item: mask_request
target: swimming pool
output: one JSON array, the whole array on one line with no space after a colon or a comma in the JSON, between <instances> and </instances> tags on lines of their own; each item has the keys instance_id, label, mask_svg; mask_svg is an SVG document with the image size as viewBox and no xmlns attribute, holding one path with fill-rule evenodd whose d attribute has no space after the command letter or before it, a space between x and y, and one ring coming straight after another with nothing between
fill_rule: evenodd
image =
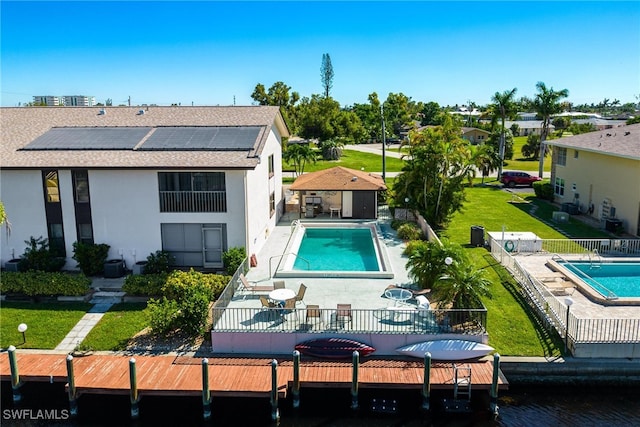
<instances>
[{"instance_id":1,"label":"swimming pool","mask_svg":"<svg viewBox=\"0 0 640 427\"><path fill-rule=\"evenodd\" d=\"M393 273L387 267L386 253L378 238L378 230L374 223L349 222L333 223L305 223L299 222L293 232L281 266L276 272L276 277L346 277L393 278Z\"/></svg>"},{"instance_id":2,"label":"swimming pool","mask_svg":"<svg viewBox=\"0 0 640 427\"><path fill-rule=\"evenodd\" d=\"M562 265L581 279L599 294L608 299L623 298L640 298L640 262L628 262L624 261L608 262L570 261L559 261L558 264Z\"/></svg>"}]
</instances>

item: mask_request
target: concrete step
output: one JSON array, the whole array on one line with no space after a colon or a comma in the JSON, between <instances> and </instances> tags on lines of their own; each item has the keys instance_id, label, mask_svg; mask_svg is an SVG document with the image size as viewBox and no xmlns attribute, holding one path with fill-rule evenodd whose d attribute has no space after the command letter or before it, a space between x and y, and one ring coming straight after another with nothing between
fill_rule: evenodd
<instances>
[{"instance_id":1,"label":"concrete step","mask_svg":"<svg viewBox=\"0 0 640 427\"><path fill-rule=\"evenodd\" d=\"M125 292L120 292L99 291L94 293L90 302L94 304L99 304L118 303L122 302Z\"/></svg>"}]
</instances>

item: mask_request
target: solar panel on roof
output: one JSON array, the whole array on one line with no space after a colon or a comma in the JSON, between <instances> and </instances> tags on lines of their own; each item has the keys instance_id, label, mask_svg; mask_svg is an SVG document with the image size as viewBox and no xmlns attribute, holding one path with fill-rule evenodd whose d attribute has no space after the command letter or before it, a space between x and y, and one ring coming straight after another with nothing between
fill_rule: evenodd
<instances>
[{"instance_id":1,"label":"solar panel on roof","mask_svg":"<svg viewBox=\"0 0 640 427\"><path fill-rule=\"evenodd\" d=\"M132 150L150 131L152 127L71 127L67 128L53 128L33 141L23 148L25 150Z\"/></svg>"},{"instance_id":2,"label":"solar panel on roof","mask_svg":"<svg viewBox=\"0 0 640 427\"><path fill-rule=\"evenodd\" d=\"M244 151L253 149L263 127L259 126L226 127L221 126L214 127L158 127L138 149L141 150L200 150L223 151Z\"/></svg>"}]
</instances>

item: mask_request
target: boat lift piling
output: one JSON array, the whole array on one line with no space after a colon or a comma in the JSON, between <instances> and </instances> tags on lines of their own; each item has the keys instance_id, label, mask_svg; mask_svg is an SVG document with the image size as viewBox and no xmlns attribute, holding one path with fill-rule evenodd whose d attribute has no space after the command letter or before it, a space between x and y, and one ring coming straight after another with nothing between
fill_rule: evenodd
<instances>
[{"instance_id":1,"label":"boat lift piling","mask_svg":"<svg viewBox=\"0 0 640 427\"><path fill-rule=\"evenodd\" d=\"M16 347L11 344L8 348L8 353L11 375L11 379L13 398L13 403L20 403L21 399L20 387L22 386L22 382L20 380L19 372L17 363L16 352Z\"/></svg>"},{"instance_id":2,"label":"boat lift piling","mask_svg":"<svg viewBox=\"0 0 640 427\"><path fill-rule=\"evenodd\" d=\"M70 353L66 358L67 375L68 385L68 396L70 408L70 415L73 417L77 416L78 409L77 404L77 397L75 383L73 363L73 357Z\"/></svg>"},{"instance_id":3,"label":"boat lift piling","mask_svg":"<svg viewBox=\"0 0 640 427\"><path fill-rule=\"evenodd\" d=\"M359 353L357 350L352 353L352 360L353 368L352 375L351 398L352 396L351 409L353 410L357 410L359 406L358 401L358 379L359 357Z\"/></svg>"},{"instance_id":4,"label":"boat lift piling","mask_svg":"<svg viewBox=\"0 0 640 427\"><path fill-rule=\"evenodd\" d=\"M293 408L299 408L300 404L300 379L299 375L300 365L300 352L297 350L293 350L293 381L292 396L293 394L292 402Z\"/></svg>"},{"instance_id":5,"label":"boat lift piling","mask_svg":"<svg viewBox=\"0 0 640 427\"><path fill-rule=\"evenodd\" d=\"M211 415L211 396L209 384L209 362L207 358L202 358L202 391L203 413L203 418L206 420L210 419Z\"/></svg>"},{"instance_id":6,"label":"boat lift piling","mask_svg":"<svg viewBox=\"0 0 640 427\"><path fill-rule=\"evenodd\" d=\"M430 411L430 382L431 360L431 353L426 351L424 358L424 372L422 392L422 396L423 400L422 405L422 409L425 411Z\"/></svg>"},{"instance_id":7,"label":"boat lift piling","mask_svg":"<svg viewBox=\"0 0 640 427\"><path fill-rule=\"evenodd\" d=\"M273 422L278 423L280 418L278 406L278 392L277 375L277 371L278 363L276 359L271 360L272 385L271 390L271 397L270 401L271 405L271 417Z\"/></svg>"},{"instance_id":8,"label":"boat lift piling","mask_svg":"<svg viewBox=\"0 0 640 427\"><path fill-rule=\"evenodd\" d=\"M494 353L493 370L493 374L491 387L490 406L490 411L494 416L498 416L498 410L499 412L498 403L498 381L499 377L500 357L499 353Z\"/></svg>"},{"instance_id":9,"label":"boat lift piling","mask_svg":"<svg viewBox=\"0 0 640 427\"><path fill-rule=\"evenodd\" d=\"M131 419L137 420L139 416L139 409L138 405L139 401L139 395L137 385L136 360L132 357L129 361L130 394L131 414Z\"/></svg>"}]
</instances>

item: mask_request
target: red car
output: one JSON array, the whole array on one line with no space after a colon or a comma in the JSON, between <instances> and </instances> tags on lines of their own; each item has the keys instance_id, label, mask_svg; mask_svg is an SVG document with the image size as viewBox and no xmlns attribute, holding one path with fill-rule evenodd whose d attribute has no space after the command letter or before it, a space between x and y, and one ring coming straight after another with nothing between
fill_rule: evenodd
<instances>
[{"instance_id":1,"label":"red car","mask_svg":"<svg viewBox=\"0 0 640 427\"><path fill-rule=\"evenodd\" d=\"M504 171L501 177L501 181L505 186L510 187L514 187L517 185L523 185L532 186L534 182L542 180L537 176L531 175L525 172L513 171Z\"/></svg>"}]
</instances>

